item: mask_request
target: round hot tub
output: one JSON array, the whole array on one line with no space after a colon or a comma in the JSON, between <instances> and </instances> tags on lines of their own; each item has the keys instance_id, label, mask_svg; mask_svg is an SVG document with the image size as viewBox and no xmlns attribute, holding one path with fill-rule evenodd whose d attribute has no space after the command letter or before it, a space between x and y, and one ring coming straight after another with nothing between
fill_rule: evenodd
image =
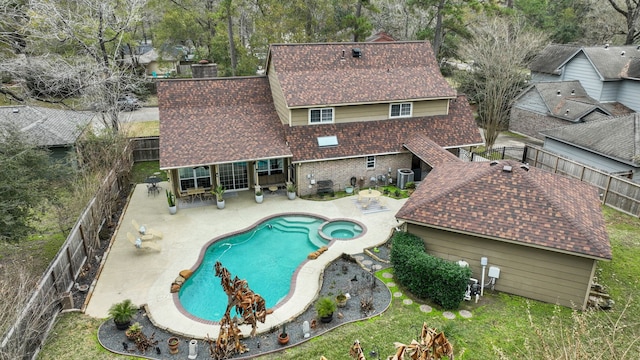
<instances>
[{"instance_id":1,"label":"round hot tub","mask_svg":"<svg viewBox=\"0 0 640 360\"><path fill-rule=\"evenodd\" d=\"M364 225L348 220L332 220L324 223L319 227L318 232L321 237L325 239L330 241L335 239L338 240L346 240L356 238L360 236L364 231Z\"/></svg>"}]
</instances>

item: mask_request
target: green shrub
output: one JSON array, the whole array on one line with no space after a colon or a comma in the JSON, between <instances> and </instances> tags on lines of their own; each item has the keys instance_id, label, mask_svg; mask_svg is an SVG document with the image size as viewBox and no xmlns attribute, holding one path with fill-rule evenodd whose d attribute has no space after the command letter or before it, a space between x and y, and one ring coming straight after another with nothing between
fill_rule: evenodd
<instances>
[{"instance_id":1,"label":"green shrub","mask_svg":"<svg viewBox=\"0 0 640 360\"><path fill-rule=\"evenodd\" d=\"M446 309L457 309L464 297L471 271L468 267L463 268L456 263L444 260L430 255L425 252L425 246L423 240L415 235L404 232L405 233L396 233L392 239L391 260L394 267L394 275L398 282L406 287L416 296L423 299L430 299Z\"/></svg>"}]
</instances>

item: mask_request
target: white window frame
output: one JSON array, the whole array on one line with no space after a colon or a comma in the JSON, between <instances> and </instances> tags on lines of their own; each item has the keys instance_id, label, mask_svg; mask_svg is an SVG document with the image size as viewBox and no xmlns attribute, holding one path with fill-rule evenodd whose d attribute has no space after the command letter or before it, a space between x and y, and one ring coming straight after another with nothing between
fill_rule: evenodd
<instances>
[{"instance_id":1,"label":"white window frame","mask_svg":"<svg viewBox=\"0 0 640 360\"><path fill-rule=\"evenodd\" d=\"M392 118L412 117L413 104L410 101L406 103L391 103L389 107L389 117ZM393 115L393 108L397 106L398 108L399 106L399 115ZM408 109L408 114L407 111L407 107Z\"/></svg>"},{"instance_id":2,"label":"white window frame","mask_svg":"<svg viewBox=\"0 0 640 360\"><path fill-rule=\"evenodd\" d=\"M335 111L333 107L326 107L322 108L310 108L308 112L308 123L311 124L317 124L334 123L335 117ZM317 111L320 112L320 121L312 122L312 113ZM324 120L325 116L325 112L330 112L331 116L331 120Z\"/></svg>"},{"instance_id":3,"label":"white window frame","mask_svg":"<svg viewBox=\"0 0 640 360\"><path fill-rule=\"evenodd\" d=\"M375 165L376 161L375 156L366 156L365 159L365 165L366 169L375 169Z\"/></svg>"}]
</instances>

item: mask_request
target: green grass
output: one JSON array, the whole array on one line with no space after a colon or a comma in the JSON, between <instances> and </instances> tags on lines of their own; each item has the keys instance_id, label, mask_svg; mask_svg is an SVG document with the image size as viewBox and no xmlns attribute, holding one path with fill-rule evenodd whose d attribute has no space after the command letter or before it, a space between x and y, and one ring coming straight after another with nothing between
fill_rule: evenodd
<instances>
[{"instance_id":1,"label":"green grass","mask_svg":"<svg viewBox=\"0 0 640 360\"><path fill-rule=\"evenodd\" d=\"M167 178L166 172L160 170L159 165L159 161L149 161L147 162L138 162L134 163L131 174L132 181L135 183L143 183L145 179L156 172L160 172L160 175L157 176L161 177L166 182Z\"/></svg>"},{"instance_id":2,"label":"green grass","mask_svg":"<svg viewBox=\"0 0 640 360\"><path fill-rule=\"evenodd\" d=\"M394 352L393 342L410 343L416 336L424 321L429 326L443 331L452 343L458 360L473 359L541 359L545 358L578 359L564 356L552 346L552 355L541 353L541 339L538 334L542 334L546 341L559 339L568 343L570 349L575 348L576 339L585 339L580 345L606 352L602 358L618 359L622 357L618 349L633 347L625 359L633 359L640 350L638 344L630 345L640 337L640 305L628 300L640 291L640 285L636 279L640 268L640 223L637 219L608 208L603 209L614 252L613 262L601 262L597 271L598 281L606 286L616 302L614 310L579 313L575 314L569 309L506 294L487 291L479 303L463 302L460 308L469 310L473 315L469 320L458 316L453 320L447 320L442 315L442 310L430 304L434 308L430 314L419 310L420 301L408 306L401 301L412 296L397 285L391 288L391 292L402 291L403 297L393 299L391 307L381 315L372 319L342 326L294 348L275 354L265 356L260 359L318 359L324 355L330 360L349 359L348 352L352 342L358 338L367 355L374 346L378 348L383 359ZM53 330L54 335L48 341L41 354L40 359L54 359L63 354L66 359L106 358L104 350L99 349L95 336L100 321L78 314L67 314ZM613 335L612 326L617 321L617 333ZM387 283L394 280L383 278L379 272L377 276ZM587 327L573 326L585 320ZM609 346L606 341L612 342L615 346Z\"/></svg>"},{"instance_id":3,"label":"green grass","mask_svg":"<svg viewBox=\"0 0 640 360\"><path fill-rule=\"evenodd\" d=\"M142 121L127 123L122 125L123 132L124 130L128 137L140 137L159 136L159 120L153 120L151 121Z\"/></svg>"}]
</instances>

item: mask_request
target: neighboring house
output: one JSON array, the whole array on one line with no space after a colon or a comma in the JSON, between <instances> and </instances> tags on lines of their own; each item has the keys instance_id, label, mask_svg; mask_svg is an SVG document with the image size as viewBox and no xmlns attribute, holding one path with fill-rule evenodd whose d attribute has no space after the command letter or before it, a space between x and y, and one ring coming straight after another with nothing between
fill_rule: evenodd
<instances>
[{"instance_id":1,"label":"neighboring house","mask_svg":"<svg viewBox=\"0 0 640 360\"><path fill-rule=\"evenodd\" d=\"M26 137L30 141L36 146L49 150L51 158L55 160L67 160L70 155L75 154L76 149L75 145L78 139L88 127L94 117L94 113L54 109L20 105L22 106L4 106L0 107L0 123L15 125Z\"/></svg>"},{"instance_id":2,"label":"neighboring house","mask_svg":"<svg viewBox=\"0 0 640 360\"><path fill-rule=\"evenodd\" d=\"M550 44L530 64L532 81L560 81L579 80L589 96L600 102L619 102L639 113L640 111L640 46L605 46L583 47L577 48L573 46Z\"/></svg>"},{"instance_id":3,"label":"neighboring house","mask_svg":"<svg viewBox=\"0 0 640 360\"><path fill-rule=\"evenodd\" d=\"M620 115L633 112L619 103L601 103L590 97L578 81L549 82L540 82L534 83L525 89L514 101L510 115L509 130L536 138L543 139L539 132L544 130L567 125L573 123L578 123L598 119L612 115Z\"/></svg>"},{"instance_id":4,"label":"neighboring house","mask_svg":"<svg viewBox=\"0 0 640 360\"><path fill-rule=\"evenodd\" d=\"M378 42L374 43L348 43L272 45L267 56L266 76L183 80L164 80L158 82L160 126L160 167L170 171L178 194L190 187L209 187L221 184L230 191L251 190L255 186L281 186L289 181L297 184L300 195L316 193L319 181L331 179L334 191L342 189L354 178L365 179L380 175L396 175L397 169L423 167L421 160L402 145L416 135L425 136L455 154L459 148L475 146L483 143L466 98L456 93L441 75L431 48L427 42Z\"/></svg>"},{"instance_id":5,"label":"neighboring house","mask_svg":"<svg viewBox=\"0 0 640 360\"><path fill-rule=\"evenodd\" d=\"M634 113L623 116L607 118L595 121L543 131L544 141L544 149L558 154L566 158L571 159L588 166L614 174L627 174L632 171L632 181L640 182L640 131L640 113Z\"/></svg>"},{"instance_id":6,"label":"neighboring house","mask_svg":"<svg viewBox=\"0 0 640 360\"><path fill-rule=\"evenodd\" d=\"M487 257L488 265L499 268L499 277L495 283L495 290L570 307L585 309L598 261L611 261L612 254L597 189L588 184L513 161L473 162L456 162L439 163L396 214L397 218L406 222L406 231L423 238L428 254L451 261L464 260L469 264L475 278L481 280L482 274L481 257Z\"/></svg>"}]
</instances>

